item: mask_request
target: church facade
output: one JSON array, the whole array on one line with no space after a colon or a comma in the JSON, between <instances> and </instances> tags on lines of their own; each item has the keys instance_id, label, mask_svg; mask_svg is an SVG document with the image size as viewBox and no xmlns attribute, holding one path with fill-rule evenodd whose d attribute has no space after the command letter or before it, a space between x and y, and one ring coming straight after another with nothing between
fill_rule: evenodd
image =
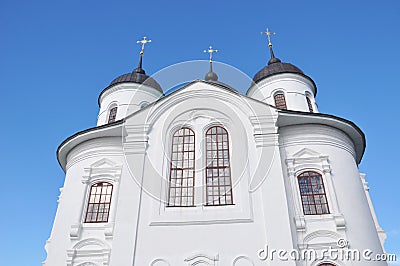
<instances>
[{"instance_id":1,"label":"church facade","mask_svg":"<svg viewBox=\"0 0 400 266\"><path fill-rule=\"evenodd\" d=\"M142 67L144 40L138 68L115 79L99 96L99 112L97 126L71 136L60 145L57 152L59 162L66 175L64 186L60 191L57 211L51 235L46 244L47 258L43 265L94 266L148 265L152 266L207 265L232 266L269 265L308 265L312 266L335 265L388 265L382 261L370 261L362 253L360 259L332 258L326 250L371 250L370 257L384 253L383 245L385 234L378 224L368 191L368 185L358 168L365 149L365 135L352 121L319 112L315 99L317 88L313 80L294 65L282 62L274 56L270 42L271 60L254 77L250 87L245 95L218 80L217 74L213 72L210 57L210 71L203 80L194 80L166 96L156 80L146 75ZM294 252L298 255L313 250L315 258L292 258Z\"/></svg>"}]
</instances>

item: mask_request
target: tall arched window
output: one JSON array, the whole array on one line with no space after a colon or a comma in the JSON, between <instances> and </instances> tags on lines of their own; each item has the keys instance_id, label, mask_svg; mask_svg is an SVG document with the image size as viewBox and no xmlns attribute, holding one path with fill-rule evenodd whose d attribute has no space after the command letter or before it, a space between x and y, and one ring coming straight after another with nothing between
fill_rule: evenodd
<instances>
[{"instance_id":1,"label":"tall arched window","mask_svg":"<svg viewBox=\"0 0 400 266\"><path fill-rule=\"evenodd\" d=\"M171 160L170 165L169 193L168 198L168 206L194 206L194 187L195 155L195 134L190 128L181 128L175 132L172 138Z\"/></svg>"},{"instance_id":2,"label":"tall arched window","mask_svg":"<svg viewBox=\"0 0 400 266\"><path fill-rule=\"evenodd\" d=\"M307 104L309 109L309 113L310 111L312 114L313 110L313 106L311 100L309 96L306 96Z\"/></svg>"},{"instance_id":3,"label":"tall arched window","mask_svg":"<svg viewBox=\"0 0 400 266\"><path fill-rule=\"evenodd\" d=\"M329 209L325 190L323 182L322 177L319 173L312 171L304 172L298 176L298 180L304 215L314 215L327 214L329 213Z\"/></svg>"},{"instance_id":4,"label":"tall arched window","mask_svg":"<svg viewBox=\"0 0 400 266\"><path fill-rule=\"evenodd\" d=\"M94 184L90 188L90 193L86 213L85 219L85 223L91 223L108 222L108 220L110 209L113 185L109 183L105 182L99 182Z\"/></svg>"},{"instance_id":5,"label":"tall arched window","mask_svg":"<svg viewBox=\"0 0 400 266\"><path fill-rule=\"evenodd\" d=\"M286 103L285 96L283 92L279 92L274 95L275 106L278 108L283 109L287 109Z\"/></svg>"},{"instance_id":6,"label":"tall arched window","mask_svg":"<svg viewBox=\"0 0 400 266\"><path fill-rule=\"evenodd\" d=\"M207 130L206 135L206 197L207 195L206 205L222 205L233 204L231 178L230 168L229 145L228 133L223 127L215 126Z\"/></svg>"},{"instance_id":7,"label":"tall arched window","mask_svg":"<svg viewBox=\"0 0 400 266\"><path fill-rule=\"evenodd\" d=\"M116 116L118 107L116 106L114 107L113 107L109 110L108 123L111 123L115 121L116 120Z\"/></svg>"}]
</instances>

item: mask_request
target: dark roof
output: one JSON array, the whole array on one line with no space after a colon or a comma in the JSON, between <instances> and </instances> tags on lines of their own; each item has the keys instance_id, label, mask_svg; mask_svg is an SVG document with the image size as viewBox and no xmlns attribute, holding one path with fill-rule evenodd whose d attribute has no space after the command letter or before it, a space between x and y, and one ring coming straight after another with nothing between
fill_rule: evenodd
<instances>
[{"instance_id":1,"label":"dark roof","mask_svg":"<svg viewBox=\"0 0 400 266\"><path fill-rule=\"evenodd\" d=\"M300 74L304 75L303 71L301 70L297 67L289 63L276 62L268 65L263 68L258 72L257 72L253 78L253 81L257 83L259 81L267 77L280 73L291 73Z\"/></svg>"},{"instance_id":2,"label":"dark roof","mask_svg":"<svg viewBox=\"0 0 400 266\"><path fill-rule=\"evenodd\" d=\"M154 88L160 91L160 92L164 92L163 91L160 85L152 78L148 76L144 73L133 71L134 72L124 74L118 77L112 81L108 87L118 84L123 83L134 83L143 84Z\"/></svg>"},{"instance_id":3,"label":"dark roof","mask_svg":"<svg viewBox=\"0 0 400 266\"><path fill-rule=\"evenodd\" d=\"M280 58L275 57L272 47L272 44L269 44L270 51L271 57L269 61L268 60L268 65L264 67L254 75L252 85L253 85L266 78L277 74L287 73L291 73L300 75L310 80L312 83L315 89L315 94L314 92L315 96L317 92L317 88L315 83L309 76L305 75L303 71L297 67L292 64L288 63L281 62Z\"/></svg>"},{"instance_id":4,"label":"dark roof","mask_svg":"<svg viewBox=\"0 0 400 266\"><path fill-rule=\"evenodd\" d=\"M121 75L113 80L99 95L98 100L98 104L100 107L100 99L104 92L115 85L123 83L132 83L143 84L156 89L160 92L163 93L163 91L161 87L157 81L151 77L147 76L144 71L141 67L141 63L140 61L138 68L134 69L134 71L130 73L128 73Z\"/></svg>"}]
</instances>

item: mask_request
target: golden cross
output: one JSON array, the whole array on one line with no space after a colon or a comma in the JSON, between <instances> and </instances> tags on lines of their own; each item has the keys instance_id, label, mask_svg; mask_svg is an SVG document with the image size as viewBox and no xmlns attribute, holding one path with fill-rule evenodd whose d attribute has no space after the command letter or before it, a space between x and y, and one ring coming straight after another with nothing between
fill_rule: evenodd
<instances>
[{"instance_id":1,"label":"golden cross","mask_svg":"<svg viewBox=\"0 0 400 266\"><path fill-rule=\"evenodd\" d=\"M140 54L141 56L145 54L144 53L145 44L152 42L152 40L148 40L146 36L145 37L144 35L143 40L136 41L138 42L136 43L141 43L142 47L141 45L141 50Z\"/></svg>"},{"instance_id":2,"label":"golden cross","mask_svg":"<svg viewBox=\"0 0 400 266\"><path fill-rule=\"evenodd\" d=\"M267 27L265 32L261 32L261 34L266 34L268 39L268 44L271 48L272 46L272 45L270 37L271 35L275 35L277 33L275 32L270 32L268 28L269 27Z\"/></svg>"},{"instance_id":3,"label":"golden cross","mask_svg":"<svg viewBox=\"0 0 400 266\"><path fill-rule=\"evenodd\" d=\"M209 53L210 55L210 63L212 63L212 56L214 52L218 52L218 50L212 48L211 44L208 49L204 50L204 53Z\"/></svg>"}]
</instances>

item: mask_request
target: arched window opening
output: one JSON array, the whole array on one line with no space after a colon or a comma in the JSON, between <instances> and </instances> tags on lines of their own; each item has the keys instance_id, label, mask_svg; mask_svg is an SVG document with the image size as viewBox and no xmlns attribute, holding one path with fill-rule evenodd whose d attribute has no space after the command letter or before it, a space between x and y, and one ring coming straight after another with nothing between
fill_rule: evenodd
<instances>
[{"instance_id":1,"label":"arched window opening","mask_svg":"<svg viewBox=\"0 0 400 266\"><path fill-rule=\"evenodd\" d=\"M330 263L324 262L318 265L319 266L335 266L337 265Z\"/></svg>"},{"instance_id":2,"label":"arched window opening","mask_svg":"<svg viewBox=\"0 0 400 266\"><path fill-rule=\"evenodd\" d=\"M325 190L323 182L322 177L319 173L312 171L304 172L298 176L298 180L302 203L304 215L316 215L327 214L329 213L329 209Z\"/></svg>"},{"instance_id":3,"label":"arched window opening","mask_svg":"<svg viewBox=\"0 0 400 266\"><path fill-rule=\"evenodd\" d=\"M112 107L109 112L108 120L108 124L109 123L115 122L116 118L117 111L118 107L116 106L114 107Z\"/></svg>"},{"instance_id":4,"label":"arched window opening","mask_svg":"<svg viewBox=\"0 0 400 266\"><path fill-rule=\"evenodd\" d=\"M194 206L194 190L195 158L195 134L190 128L181 128L175 132L172 138L171 160L170 165L169 191L168 200L168 206L177 206L181 207L186 206Z\"/></svg>"},{"instance_id":5,"label":"arched window opening","mask_svg":"<svg viewBox=\"0 0 400 266\"><path fill-rule=\"evenodd\" d=\"M309 96L306 96L307 104L308 104L309 112L313 113L313 106L311 100Z\"/></svg>"},{"instance_id":6,"label":"arched window opening","mask_svg":"<svg viewBox=\"0 0 400 266\"><path fill-rule=\"evenodd\" d=\"M283 109L285 109L286 111L287 107L284 93L283 92L279 92L274 95L275 106L278 108Z\"/></svg>"},{"instance_id":7,"label":"arched window opening","mask_svg":"<svg viewBox=\"0 0 400 266\"><path fill-rule=\"evenodd\" d=\"M92 185L90 189L90 193L87 207L85 219L85 223L93 223L108 222L108 219L110 210L112 194L113 186L112 184L105 182L100 182Z\"/></svg>"},{"instance_id":8,"label":"arched window opening","mask_svg":"<svg viewBox=\"0 0 400 266\"><path fill-rule=\"evenodd\" d=\"M224 205L233 204L231 179L228 134L225 128L218 126L214 126L207 130L206 135L206 205Z\"/></svg>"}]
</instances>

